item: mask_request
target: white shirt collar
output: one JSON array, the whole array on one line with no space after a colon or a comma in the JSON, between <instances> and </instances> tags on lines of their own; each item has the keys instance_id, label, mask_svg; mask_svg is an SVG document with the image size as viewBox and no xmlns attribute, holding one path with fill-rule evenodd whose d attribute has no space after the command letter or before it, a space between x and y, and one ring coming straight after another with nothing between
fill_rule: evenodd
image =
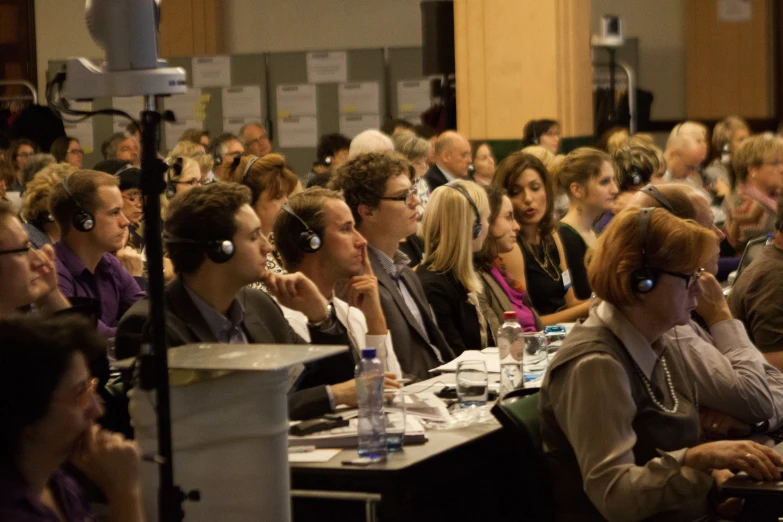
<instances>
[{"instance_id":1,"label":"white shirt collar","mask_svg":"<svg viewBox=\"0 0 783 522\"><path fill-rule=\"evenodd\" d=\"M440 164L436 164L436 166L444 175L447 180L447 182L451 182L457 179L456 176L455 176L442 167Z\"/></svg>"}]
</instances>

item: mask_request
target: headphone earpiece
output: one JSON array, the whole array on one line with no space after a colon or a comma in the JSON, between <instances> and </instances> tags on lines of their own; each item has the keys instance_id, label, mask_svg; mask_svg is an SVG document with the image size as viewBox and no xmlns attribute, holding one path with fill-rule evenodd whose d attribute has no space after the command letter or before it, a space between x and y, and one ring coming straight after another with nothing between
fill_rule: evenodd
<instances>
[{"instance_id":1,"label":"headphone earpiece","mask_svg":"<svg viewBox=\"0 0 783 522\"><path fill-rule=\"evenodd\" d=\"M656 285L658 276L658 272L649 266L647 256L646 247L646 237L650 219L655 209L649 208L642 208L639 213L639 223L641 247L642 259L642 267L638 268L631 273L631 279L632 289L637 293L644 294L650 292Z\"/></svg>"},{"instance_id":2,"label":"headphone earpiece","mask_svg":"<svg viewBox=\"0 0 783 522\"><path fill-rule=\"evenodd\" d=\"M452 181L444 185L459 192L467 199L475 214L475 220L472 227L472 235L473 239L477 239L480 235L483 228L479 211L473 199L464 187L456 182Z\"/></svg>"},{"instance_id":3,"label":"headphone earpiece","mask_svg":"<svg viewBox=\"0 0 783 522\"><path fill-rule=\"evenodd\" d=\"M95 219L93 215L85 210L72 194L69 188L68 181L68 177L66 176L61 183L63 188L68 196L77 208L77 213L73 216L72 224L75 229L80 232L89 232L95 227Z\"/></svg>"},{"instance_id":4,"label":"headphone earpiece","mask_svg":"<svg viewBox=\"0 0 783 522\"><path fill-rule=\"evenodd\" d=\"M182 174L184 161L182 157L177 157L173 164L172 164L167 172L167 176L165 194L167 199L172 199L176 194L176 183L172 179L170 175L170 170L174 170L175 174L175 177L179 178Z\"/></svg>"},{"instance_id":5,"label":"headphone earpiece","mask_svg":"<svg viewBox=\"0 0 783 522\"><path fill-rule=\"evenodd\" d=\"M308 224L295 213L288 203L284 203L282 209L287 213L296 219L305 227L304 231L300 233L297 239L297 245L300 250L306 253L315 253L322 247L322 241L319 235L307 225Z\"/></svg>"},{"instance_id":6,"label":"headphone earpiece","mask_svg":"<svg viewBox=\"0 0 783 522\"><path fill-rule=\"evenodd\" d=\"M164 232L163 237L164 244L193 244L203 247L206 255L209 259L215 263L220 264L227 262L233 257L235 250L234 243L230 240L196 240L180 237Z\"/></svg>"},{"instance_id":7,"label":"headphone earpiece","mask_svg":"<svg viewBox=\"0 0 783 522\"><path fill-rule=\"evenodd\" d=\"M626 152L629 168L625 175L626 179L629 184L634 186L638 185L642 183L642 177L638 170L634 164L632 154L630 142L630 138L629 136L625 149L625 154Z\"/></svg>"}]
</instances>

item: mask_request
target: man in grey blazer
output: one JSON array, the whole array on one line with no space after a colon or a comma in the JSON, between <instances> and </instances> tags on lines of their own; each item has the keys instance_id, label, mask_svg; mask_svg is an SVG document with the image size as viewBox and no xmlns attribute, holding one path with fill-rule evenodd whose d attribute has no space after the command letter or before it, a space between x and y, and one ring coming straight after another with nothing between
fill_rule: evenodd
<instances>
[{"instance_id":1,"label":"man in grey blazer","mask_svg":"<svg viewBox=\"0 0 783 522\"><path fill-rule=\"evenodd\" d=\"M397 357L405 377L420 381L429 377L429 370L454 358L453 352L446 342L434 319L428 302L418 278L408 266L408 259L398 248L400 240L416 232L418 221L418 200L412 187L414 168L402 157L394 152L362 154L350 160L340 168L332 181L332 187L343 192L344 197L354 216L357 228L367 241L371 264L378 281L381 304Z\"/></svg>"}]
</instances>

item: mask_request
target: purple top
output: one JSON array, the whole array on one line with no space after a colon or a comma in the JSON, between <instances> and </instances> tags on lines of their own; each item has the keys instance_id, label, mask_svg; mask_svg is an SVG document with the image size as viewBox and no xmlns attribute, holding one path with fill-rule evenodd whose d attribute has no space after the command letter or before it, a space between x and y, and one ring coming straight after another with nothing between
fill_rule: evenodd
<instances>
[{"instance_id":1,"label":"purple top","mask_svg":"<svg viewBox=\"0 0 783 522\"><path fill-rule=\"evenodd\" d=\"M492 267L489 272L501 287L511 303L517 315L517 319L525 332L536 332L535 317L531 309L527 307L524 303L525 292L511 287L507 282L497 267Z\"/></svg>"},{"instance_id":2,"label":"purple top","mask_svg":"<svg viewBox=\"0 0 783 522\"><path fill-rule=\"evenodd\" d=\"M28 485L17 470L4 467L0 470L0 520L4 521L25 522L59 522L57 515L48 507L43 504L38 497L31 492ZM48 485L58 506L68 522L97 522L98 518L90 509L85 497L75 480L59 469L51 478Z\"/></svg>"},{"instance_id":3,"label":"purple top","mask_svg":"<svg viewBox=\"0 0 783 522\"><path fill-rule=\"evenodd\" d=\"M114 337L119 319L134 303L146 295L116 257L105 252L96 267L95 273L91 273L71 249L61 241L54 244L59 290L67 297L83 297L95 299L100 303L101 313L98 323L98 331L107 338Z\"/></svg>"}]
</instances>

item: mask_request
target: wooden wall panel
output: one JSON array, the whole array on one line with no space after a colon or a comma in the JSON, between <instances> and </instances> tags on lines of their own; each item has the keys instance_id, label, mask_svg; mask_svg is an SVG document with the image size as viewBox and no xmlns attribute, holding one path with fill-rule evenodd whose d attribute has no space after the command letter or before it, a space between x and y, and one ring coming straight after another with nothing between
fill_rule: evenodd
<instances>
[{"instance_id":1,"label":"wooden wall panel","mask_svg":"<svg viewBox=\"0 0 783 522\"><path fill-rule=\"evenodd\" d=\"M223 0L167 0L161 3L160 52L161 57L211 55L220 53L224 50L223 9Z\"/></svg>"},{"instance_id":2,"label":"wooden wall panel","mask_svg":"<svg viewBox=\"0 0 783 522\"><path fill-rule=\"evenodd\" d=\"M717 1L685 0L686 59L686 108L688 119L719 119L733 113L748 118L766 118L774 116L774 105L772 99L772 47L773 35L770 13L772 0L750 0L752 20L740 22L718 22Z\"/></svg>"},{"instance_id":3,"label":"wooden wall panel","mask_svg":"<svg viewBox=\"0 0 783 522\"><path fill-rule=\"evenodd\" d=\"M455 47L458 115L458 129L472 139L519 139L526 121L535 118L554 118L561 121L565 135L590 134L592 127L592 94L589 38L590 34L590 0L555 0L548 2L529 0L455 0Z\"/></svg>"}]
</instances>

